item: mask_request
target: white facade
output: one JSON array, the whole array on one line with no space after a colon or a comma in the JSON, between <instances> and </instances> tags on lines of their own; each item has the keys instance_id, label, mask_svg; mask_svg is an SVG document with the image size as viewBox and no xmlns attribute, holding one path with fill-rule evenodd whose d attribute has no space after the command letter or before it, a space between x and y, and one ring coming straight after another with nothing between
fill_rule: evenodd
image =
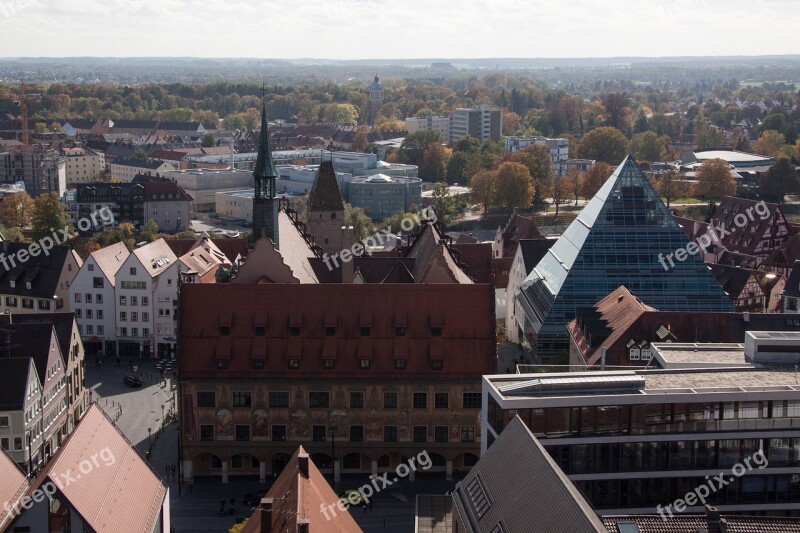
<instances>
[{"instance_id":1,"label":"white facade","mask_svg":"<svg viewBox=\"0 0 800 533\"><path fill-rule=\"evenodd\" d=\"M163 161L159 166L139 166L126 164L126 162L123 158L119 163L113 162L110 165L110 175L111 179L117 179L123 182L132 182L134 177L139 174L146 175L157 176L155 175L164 176L165 171L178 170L179 163L171 161Z\"/></svg>"},{"instance_id":2,"label":"white facade","mask_svg":"<svg viewBox=\"0 0 800 533\"><path fill-rule=\"evenodd\" d=\"M442 142L447 142L450 138L450 128L451 120L449 116L424 115L417 117L410 117L405 119L406 130L411 134L421 131L434 131L438 133Z\"/></svg>"},{"instance_id":3,"label":"white facade","mask_svg":"<svg viewBox=\"0 0 800 533\"><path fill-rule=\"evenodd\" d=\"M116 351L116 331L115 276L129 255L127 248L120 242L90 254L70 285L69 300L88 354L96 355L101 352L109 356Z\"/></svg>"},{"instance_id":4,"label":"white facade","mask_svg":"<svg viewBox=\"0 0 800 533\"><path fill-rule=\"evenodd\" d=\"M80 147L63 149L66 157L66 183L68 187L74 187L75 184L92 182L100 180L104 175L106 168L105 155L87 148Z\"/></svg>"}]
</instances>

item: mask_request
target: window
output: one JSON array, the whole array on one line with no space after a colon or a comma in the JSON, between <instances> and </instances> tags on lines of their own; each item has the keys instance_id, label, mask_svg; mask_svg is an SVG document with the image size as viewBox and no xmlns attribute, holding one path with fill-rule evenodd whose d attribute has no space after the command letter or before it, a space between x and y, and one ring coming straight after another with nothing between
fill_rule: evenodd
<instances>
[{"instance_id":1,"label":"window","mask_svg":"<svg viewBox=\"0 0 800 533\"><path fill-rule=\"evenodd\" d=\"M102 277L93 277L93 288L97 289L101 289L104 288L104 278Z\"/></svg>"},{"instance_id":2,"label":"window","mask_svg":"<svg viewBox=\"0 0 800 533\"><path fill-rule=\"evenodd\" d=\"M300 365L300 363L299 359L289 359L288 364L289 369L299 369Z\"/></svg>"},{"instance_id":3,"label":"window","mask_svg":"<svg viewBox=\"0 0 800 533\"><path fill-rule=\"evenodd\" d=\"M93 272L94 270L94 264L90 263L89 265L88 263L88 271Z\"/></svg>"},{"instance_id":4,"label":"window","mask_svg":"<svg viewBox=\"0 0 800 533\"><path fill-rule=\"evenodd\" d=\"M274 408L284 408L289 407L289 391L269 391L269 407Z\"/></svg>"},{"instance_id":5,"label":"window","mask_svg":"<svg viewBox=\"0 0 800 533\"><path fill-rule=\"evenodd\" d=\"M445 443L449 441L448 434L449 430L448 426L435 426L434 431L434 441L438 443Z\"/></svg>"},{"instance_id":6,"label":"window","mask_svg":"<svg viewBox=\"0 0 800 533\"><path fill-rule=\"evenodd\" d=\"M371 360L369 359L360 359L359 362L359 367L361 370L365 370L370 369Z\"/></svg>"},{"instance_id":7,"label":"window","mask_svg":"<svg viewBox=\"0 0 800 533\"><path fill-rule=\"evenodd\" d=\"M297 337L295 336L300 336L300 327L294 326L289 327L289 332L290 336Z\"/></svg>"},{"instance_id":8,"label":"window","mask_svg":"<svg viewBox=\"0 0 800 533\"><path fill-rule=\"evenodd\" d=\"M22 298L22 307L26 309L33 309L34 305L33 300L32 298Z\"/></svg>"},{"instance_id":9,"label":"window","mask_svg":"<svg viewBox=\"0 0 800 533\"><path fill-rule=\"evenodd\" d=\"M630 349L629 354L629 359L632 360L639 360L640 358L640 352L639 348L635 347Z\"/></svg>"},{"instance_id":10,"label":"window","mask_svg":"<svg viewBox=\"0 0 800 533\"><path fill-rule=\"evenodd\" d=\"M120 335L123 336L127 336L127 327L121 327L120 330Z\"/></svg>"},{"instance_id":11,"label":"window","mask_svg":"<svg viewBox=\"0 0 800 533\"><path fill-rule=\"evenodd\" d=\"M405 336L406 334L406 327L396 327L395 330L395 335L398 336Z\"/></svg>"},{"instance_id":12,"label":"window","mask_svg":"<svg viewBox=\"0 0 800 533\"><path fill-rule=\"evenodd\" d=\"M102 304L103 302L103 295L101 294L97 294L95 299L97 304Z\"/></svg>"},{"instance_id":13,"label":"window","mask_svg":"<svg viewBox=\"0 0 800 533\"><path fill-rule=\"evenodd\" d=\"M104 335L104 326L102 325L98 325L97 328L97 334L100 335Z\"/></svg>"},{"instance_id":14,"label":"window","mask_svg":"<svg viewBox=\"0 0 800 533\"><path fill-rule=\"evenodd\" d=\"M267 329L263 326L255 326L254 331L254 336L265 336L265 329Z\"/></svg>"},{"instance_id":15,"label":"window","mask_svg":"<svg viewBox=\"0 0 800 533\"><path fill-rule=\"evenodd\" d=\"M250 425L235 425L235 441L250 441Z\"/></svg>"},{"instance_id":16,"label":"window","mask_svg":"<svg viewBox=\"0 0 800 533\"><path fill-rule=\"evenodd\" d=\"M119 296L119 304L120 306L124 306L127 305L127 297L125 296Z\"/></svg>"},{"instance_id":17,"label":"window","mask_svg":"<svg viewBox=\"0 0 800 533\"><path fill-rule=\"evenodd\" d=\"M355 426L350 426L349 437L350 442L363 442L364 438L364 427L360 425Z\"/></svg>"},{"instance_id":18,"label":"window","mask_svg":"<svg viewBox=\"0 0 800 533\"><path fill-rule=\"evenodd\" d=\"M415 392L413 395L413 407L416 409L423 409L427 408L427 392Z\"/></svg>"},{"instance_id":19,"label":"window","mask_svg":"<svg viewBox=\"0 0 800 533\"><path fill-rule=\"evenodd\" d=\"M86 293L85 296L85 303L92 303L92 294L90 293Z\"/></svg>"},{"instance_id":20,"label":"window","mask_svg":"<svg viewBox=\"0 0 800 533\"><path fill-rule=\"evenodd\" d=\"M131 312L131 321L134 322L138 322L138 312Z\"/></svg>"},{"instance_id":21,"label":"window","mask_svg":"<svg viewBox=\"0 0 800 533\"><path fill-rule=\"evenodd\" d=\"M220 326L220 335L223 336L229 336L230 334L230 326Z\"/></svg>"},{"instance_id":22,"label":"window","mask_svg":"<svg viewBox=\"0 0 800 533\"><path fill-rule=\"evenodd\" d=\"M431 330L431 336L434 337L440 337L442 333L442 328L440 327L432 327Z\"/></svg>"},{"instance_id":23,"label":"window","mask_svg":"<svg viewBox=\"0 0 800 533\"><path fill-rule=\"evenodd\" d=\"M434 370L442 370L443 366L443 361L440 359L435 359L431 360L431 369Z\"/></svg>"},{"instance_id":24,"label":"window","mask_svg":"<svg viewBox=\"0 0 800 533\"><path fill-rule=\"evenodd\" d=\"M384 426L384 442L397 442L397 426Z\"/></svg>"},{"instance_id":25,"label":"window","mask_svg":"<svg viewBox=\"0 0 800 533\"><path fill-rule=\"evenodd\" d=\"M96 316L98 320L102 320L104 317L104 315L103 310L98 309L96 313ZM89 311L91 310L87 310L87 312ZM89 318L88 314L87 317L88 318Z\"/></svg>"},{"instance_id":26,"label":"window","mask_svg":"<svg viewBox=\"0 0 800 533\"><path fill-rule=\"evenodd\" d=\"M227 359L217 359L217 368L220 369L225 369L229 368L229 360Z\"/></svg>"},{"instance_id":27,"label":"window","mask_svg":"<svg viewBox=\"0 0 800 533\"><path fill-rule=\"evenodd\" d=\"M214 424L200 424L200 441L214 441Z\"/></svg>"},{"instance_id":28,"label":"window","mask_svg":"<svg viewBox=\"0 0 800 533\"><path fill-rule=\"evenodd\" d=\"M9 417L7 416L0 416L0 427L8 427L9 425Z\"/></svg>"},{"instance_id":29,"label":"window","mask_svg":"<svg viewBox=\"0 0 800 533\"><path fill-rule=\"evenodd\" d=\"M149 304L149 298L146 296L142 296L142 306L148 306Z\"/></svg>"},{"instance_id":30,"label":"window","mask_svg":"<svg viewBox=\"0 0 800 533\"><path fill-rule=\"evenodd\" d=\"M464 392L463 395L463 408L481 408L482 404L481 392Z\"/></svg>"},{"instance_id":31,"label":"window","mask_svg":"<svg viewBox=\"0 0 800 533\"><path fill-rule=\"evenodd\" d=\"M272 425L272 441L286 441L286 425Z\"/></svg>"},{"instance_id":32,"label":"window","mask_svg":"<svg viewBox=\"0 0 800 533\"><path fill-rule=\"evenodd\" d=\"M251 407L251 392L247 391L233 391L233 407Z\"/></svg>"},{"instance_id":33,"label":"window","mask_svg":"<svg viewBox=\"0 0 800 533\"><path fill-rule=\"evenodd\" d=\"M0 448L1 446L4 451L10 451L10 439L6 437L5 437L1 439L0 440Z\"/></svg>"},{"instance_id":34,"label":"window","mask_svg":"<svg viewBox=\"0 0 800 533\"><path fill-rule=\"evenodd\" d=\"M147 337L151 334L150 333L149 328L143 328L142 331L142 336Z\"/></svg>"},{"instance_id":35,"label":"window","mask_svg":"<svg viewBox=\"0 0 800 533\"><path fill-rule=\"evenodd\" d=\"M81 299L82 297L81 293L75 293L74 296L74 302L77 303L81 303Z\"/></svg>"},{"instance_id":36,"label":"window","mask_svg":"<svg viewBox=\"0 0 800 533\"><path fill-rule=\"evenodd\" d=\"M49 300L39 300L38 302L38 306L39 310L50 310L51 305Z\"/></svg>"},{"instance_id":37,"label":"window","mask_svg":"<svg viewBox=\"0 0 800 533\"><path fill-rule=\"evenodd\" d=\"M149 313L147 312L142 312L141 317L142 322L148 322L149 320Z\"/></svg>"},{"instance_id":38,"label":"window","mask_svg":"<svg viewBox=\"0 0 800 533\"><path fill-rule=\"evenodd\" d=\"M335 361L334 359L323 359L323 368L327 370L334 369Z\"/></svg>"},{"instance_id":39,"label":"window","mask_svg":"<svg viewBox=\"0 0 800 533\"><path fill-rule=\"evenodd\" d=\"M79 308L75 309L74 310L74 311L76 318L82 318L82 310Z\"/></svg>"},{"instance_id":40,"label":"window","mask_svg":"<svg viewBox=\"0 0 800 533\"><path fill-rule=\"evenodd\" d=\"M350 408L364 408L364 393L360 391L350 391Z\"/></svg>"},{"instance_id":41,"label":"window","mask_svg":"<svg viewBox=\"0 0 800 533\"><path fill-rule=\"evenodd\" d=\"M22 437L14 437L13 440L14 447L14 451L22 451L23 447L23 441Z\"/></svg>"},{"instance_id":42,"label":"window","mask_svg":"<svg viewBox=\"0 0 800 533\"><path fill-rule=\"evenodd\" d=\"M216 399L215 401L216 393L213 391L197 391L197 407L216 407Z\"/></svg>"},{"instance_id":43,"label":"window","mask_svg":"<svg viewBox=\"0 0 800 533\"><path fill-rule=\"evenodd\" d=\"M436 392L434 398L434 407L438 409L445 409L449 407L449 397L448 393L444 393Z\"/></svg>"},{"instance_id":44,"label":"window","mask_svg":"<svg viewBox=\"0 0 800 533\"><path fill-rule=\"evenodd\" d=\"M138 304L138 297L136 296L131 296L130 301L132 306L137 306Z\"/></svg>"},{"instance_id":45,"label":"window","mask_svg":"<svg viewBox=\"0 0 800 533\"><path fill-rule=\"evenodd\" d=\"M86 325L86 334L89 335L93 335L93 327L90 323L90 325Z\"/></svg>"},{"instance_id":46,"label":"window","mask_svg":"<svg viewBox=\"0 0 800 533\"><path fill-rule=\"evenodd\" d=\"M329 392L321 392L309 391L309 406L312 408L329 408Z\"/></svg>"},{"instance_id":47,"label":"window","mask_svg":"<svg viewBox=\"0 0 800 533\"><path fill-rule=\"evenodd\" d=\"M413 442L418 443L427 441L427 426L413 426Z\"/></svg>"},{"instance_id":48,"label":"window","mask_svg":"<svg viewBox=\"0 0 800 533\"><path fill-rule=\"evenodd\" d=\"M259 370L264 368L265 364L265 363L264 359L258 358L256 359L251 359L251 368L254 369Z\"/></svg>"},{"instance_id":49,"label":"window","mask_svg":"<svg viewBox=\"0 0 800 533\"><path fill-rule=\"evenodd\" d=\"M474 442L475 438L475 430L474 426L468 425L470 426L461 426L461 442Z\"/></svg>"},{"instance_id":50,"label":"window","mask_svg":"<svg viewBox=\"0 0 800 533\"><path fill-rule=\"evenodd\" d=\"M363 337L367 337L371 335L371 327L361 327L360 330L360 335Z\"/></svg>"},{"instance_id":51,"label":"window","mask_svg":"<svg viewBox=\"0 0 800 533\"><path fill-rule=\"evenodd\" d=\"M384 392L384 408L389 409L397 409L397 401L398 397L396 392Z\"/></svg>"},{"instance_id":52,"label":"window","mask_svg":"<svg viewBox=\"0 0 800 533\"><path fill-rule=\"evenodd\" d=\"M326 439L326 426L322 425L312 425L312 440L315 442L324 442Z\"/></svg>"},{"instance_id":53,"label":"window","mask_svg":"<svg viewBox=\"0 0 800 533\"><path fill-rule=\"evenodd\" d=\"M395 368L398 370L404 370L406 369L407 361L404 359L395 359Z\"/></svg>"},{"instance_id":54,"label":"window","mask_svg":"<svg viewBox=\"0 0 800 533\"><path fill-rule=\"evenodd\" d=\"M119 313L120 321L127 321L127 312L122 312L122 311Z\"/></svg>"},{"instance_id":55,"label":"window","mask_svg":"<svg viewBox=\"0 0 800 533\"><path fill-rule=\"evenodd\" d=\"M136 276L137 272L137 271L136 267L130 267L129 271L131 276Z\"/></svg>"}]
</instances>

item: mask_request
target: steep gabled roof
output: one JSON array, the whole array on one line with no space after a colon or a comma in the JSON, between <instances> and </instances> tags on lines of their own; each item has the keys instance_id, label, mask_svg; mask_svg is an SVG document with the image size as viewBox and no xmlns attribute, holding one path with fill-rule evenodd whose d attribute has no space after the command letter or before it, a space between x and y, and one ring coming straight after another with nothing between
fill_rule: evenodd
<instances>
[{"instance_id":1,"label":"steep gabled roof","mask_svg":"<svg viewBox=\"0 0 800 533\"><path fill-rule=\"evenodd\" d=\"M18 261L20 252L24 250L27 254L30 245L26 243L4 243L7 248L4 252L5 258L0 268L0 294L14 295L47 299L52 299L58 290L60 277L64 268L65 262L69 260L70 255L74 255L78 268L83 263L74 251L66 246L56 246L51 249L48 254L28 255L28 259L23 264ZM26 284L30 282L30 289ZM14 286L10 286L13 280Z\"/></svg>"},{"instance_id":2,"label":"steep gabled roof","mask_svg":"<svg viewBox=\"0 0 800 533\"><path fill-rule=\"evenodd\" d=\"M786 286L784 290L784 294L788 296L800 298L800 260L796 260L787 280Z\"/></svg>"},{"instance_id":3,"label":"steep gabled roof","mask_svg":"<svg viewBox=\"0 0 800 533\"><path fill-rule=\"evenodd\" d=\"M153 279L169 268L169 266L177 262L177 258L163 238L159 239L139 248L134 249L132 254L136 256L145 268L147 272Z\"/></svg>"},{"instance_id":4,"label":"steep gabled roof","mask_svg":"<svg viewBox=\"0 0 800 533\"><path fill-rule=\"evenodd\" d=\"M738 267L715 264L707 265L717 279L724 290L729 294L731 298L736 298L740 297L747 283L754 274L754 271Z\"/></svg>"},{"instance_id":5,"label":"steep gabled roof","mask_svg":"<svg viewBox=\"0 0 800 533\"><path fill-rule=\"evenodd\" d=\"M31 357L0 357L0 373L3 377L3 385L0 389L0 411L9 411L22 409L24 405L26 391L30 372L36 372Z\"/></svg>"},{"instance_id":6,"label":"steep gabled roof","mask_svg":"<svg viewBox=\"0 0 800 533\"><path fill-rule=\"evenodd\" d=\"M320 210L331 211L340 211L344 210L344 206L332 161L322 161L308 197L308 207L309 211L316 211Z\"/></svg>"},{"instance_id":7,"label":"steep gabled roof","mask_svg":"<svg viewBox=\"0 0 800 533\"><path fill-rule=\"evenodd\" d=\"M72 334L76 325L74 313L69 313L32 313L16 314L12 315L12 320L14 324L48 324L54 327L63 360L66 366L72 345Z\"/></svg>"},{"instance_id":8,"label":"steep gabled roof","mask_svg":"<svg viewBox=\"0 0 800 533\"><path fill-rule=\"evenodd\" d=\"M9 455L4 451L0 449L0 500L6 503L12 510L19 499L25 492L28 486L28 479ZM7 524L13 517L3 505L0 509L0 530L5 531Z\"/></svg>"},{"instance_id":9,"label":"steep gabled roof","mask_svg":"<svg viewBox=\"0 0 800 533\"><path fill-rule=\"evenodd\" d=\"M115 278L116 274L122 266L130 254L126 246L122 241L103 248L90 254L91 257L108 280L111 286L115 286Z\"/></svg>"}]
</instances>

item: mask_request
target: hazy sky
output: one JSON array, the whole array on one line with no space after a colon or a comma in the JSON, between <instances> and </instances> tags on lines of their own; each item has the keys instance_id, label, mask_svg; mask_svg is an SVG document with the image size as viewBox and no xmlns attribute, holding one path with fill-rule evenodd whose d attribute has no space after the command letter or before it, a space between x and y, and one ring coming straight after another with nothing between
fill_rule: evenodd
<instances>
[{"instance_id":1,"label":"hazy sky","mask_svg":"<svg viewBox=\"0 0 800 533\"><path fill-rule=\"evenodd\" d=\"M800 54L798 0L423 0L0 0L0 56L188 56L205 57L318 58L515 57L573 57Z\"/></svg>"}]
</instances>

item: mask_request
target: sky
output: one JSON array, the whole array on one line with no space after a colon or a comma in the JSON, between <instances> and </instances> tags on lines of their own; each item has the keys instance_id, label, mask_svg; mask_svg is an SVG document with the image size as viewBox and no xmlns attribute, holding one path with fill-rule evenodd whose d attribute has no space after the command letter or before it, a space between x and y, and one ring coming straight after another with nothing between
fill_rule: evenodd
<instances>
[{"instance_id":1,"label":"sky","mask_svg":"<svg viewBox=\"0 0 800 533\"><path fill-rule=\"evenodd\" d=\"M800 54L800 41L795 30L800 26L798 0L345 0L0 0L0 57L54 57L77 56L315 58L339 59L422 58L678 56Z\"/></svg>"}]
</instances>

